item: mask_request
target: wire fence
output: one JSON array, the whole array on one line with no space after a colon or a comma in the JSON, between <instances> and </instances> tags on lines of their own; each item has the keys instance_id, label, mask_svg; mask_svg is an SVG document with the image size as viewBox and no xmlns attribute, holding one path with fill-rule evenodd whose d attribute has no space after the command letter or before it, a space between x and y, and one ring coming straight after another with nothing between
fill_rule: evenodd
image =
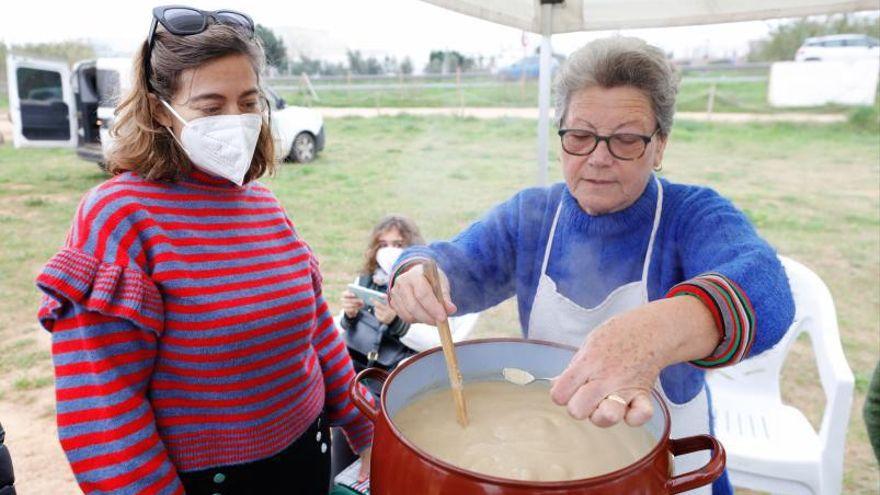
<instances>
[{"instance_id":1,"label":"wire fence","mask_svg":"<svg viewBox=\"0 0 880 495\"><path fill-rule=\"evenodd\" d=\"M527 100L527 94L534 84L534 78L505 77L485 71L474 71L442 74L420 74L416 75L392 74L367 75L350 73L342 75L320 76L284 76L267 78L267 82L277 91L284 93L294 93L303 92L314 93L313 100L319 100L322 92L344 91L348 94L363 92L395 93L402 94L427 90L494 90L503 92L516 91L523 93L523 98ZM682 66L683 84L702 82L726 84L740 82L758 82L766 80L770 64L742 64L720 65ZM0 107L8 107L8 90L5 76L0 81ZM435 104L444 100L436 95L423 94L427 104ZM490 104L494 99L476 97L476 103ZM353 103L365 98L354 96Z\"/></svg>"},{"instance_id":2,"label":"wire fence","mask_svg":"<svg viewBox=\"0 0 880 495\"><path fill-rule=\"evenodd\" d=\"M533 107L538 105L537 79L522 77L506 78L501 75L482 72L441 74L367 76L363 75L275 77L267 79L267 83L291 104L306 106L345 107L392 107L396 108L417 107ZM770 64L734 64L679 67L682 74L679 108L686 111L759 112L773 111L766 103L766 97Z\"/></svg>"}]
</instances>

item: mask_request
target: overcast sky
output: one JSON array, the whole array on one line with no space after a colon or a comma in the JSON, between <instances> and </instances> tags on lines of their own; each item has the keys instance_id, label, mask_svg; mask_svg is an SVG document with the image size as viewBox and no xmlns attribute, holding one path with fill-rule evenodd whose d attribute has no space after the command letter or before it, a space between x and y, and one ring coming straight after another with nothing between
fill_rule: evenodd
<instances>
[{"instance_id":1,"label":"overcast sky","mask_svg":"<svg viewBox=\"0 0 880 495\"><path fill-rule=\"evenodd\" d=\"M469 54L501 55L502 59L518 58L523 52L521 31L456 13L415 0L212 0L186 0L181 3L205 9L229 8L241 10L252 16L258 23L290 33L299 29L326 34L328 43L372 53L387 53L398 57L411 56L418 67L424 64L430 49L454 49ZM156 0L96 1L16 0L4 2L0 10L0 42L18 43L80 39L102 40L120 54L129 53L147 35L153 6L170 3ZM673 28L632 30L624 33L640 36L678 57L690 57L708 49L712 57L745 53L749 40L763 37L776 21L756 21L715 25ZM594 32L557 35L553 38L554 51L567 54L591 39L609 33ZM526 38L530 50L539 44L538 36L529 34Z\"/></svg>"}]
</instances>

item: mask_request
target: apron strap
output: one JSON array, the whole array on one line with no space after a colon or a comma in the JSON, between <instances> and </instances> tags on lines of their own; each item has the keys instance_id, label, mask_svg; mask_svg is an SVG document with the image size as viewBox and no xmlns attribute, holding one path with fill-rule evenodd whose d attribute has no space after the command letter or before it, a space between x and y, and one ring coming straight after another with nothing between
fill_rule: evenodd
<instances>
[{"instance_id":1,"label":"apron strap","mask_svg":"<svg viewBox=\"0 0 880 495\"><path fill-rule=\"evenodd\" d=\"M562 200L561 198L555 214L553 224L552 224L544 254L541 271L541 275L545 275L547 267L556 228L562 205Z\"/></svg>"},{"instance_id":2,"label":"apron strap","mask_svg":"<svg viewBox=\"0 0 880 495\"><path fill-rule=\"evenodd\" d=\"M652 258L653 247L662 212L663 196L663 188L661 183L657 177L653 176L655 182L658 188L658 195L653 222L653 224L646 255L643 266L642 281L644 284L646 292L647 290L647 281L651 258Z\"/></svg>"}]
</instances>

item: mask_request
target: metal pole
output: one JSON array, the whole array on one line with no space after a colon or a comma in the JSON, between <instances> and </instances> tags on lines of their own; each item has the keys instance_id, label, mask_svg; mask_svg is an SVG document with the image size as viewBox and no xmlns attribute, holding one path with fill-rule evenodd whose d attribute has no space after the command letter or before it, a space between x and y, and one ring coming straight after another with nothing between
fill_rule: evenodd
<instances>
[{"instance_id":1,"label":"metal pole","mask_svg":"<svg viewBox=\"0 0 880 495\"><path fill-rule=\"evenodd\" d=\"M551 38L552 32L552 11L553 5L549 3L541 4L542 36L540 51L539 82L539 106L537 158L538 171L537 178L539 186L546 186L548 169L548 150L550 87L551 72L550 62L552 54Z\"/></svg>"}]
</instances>

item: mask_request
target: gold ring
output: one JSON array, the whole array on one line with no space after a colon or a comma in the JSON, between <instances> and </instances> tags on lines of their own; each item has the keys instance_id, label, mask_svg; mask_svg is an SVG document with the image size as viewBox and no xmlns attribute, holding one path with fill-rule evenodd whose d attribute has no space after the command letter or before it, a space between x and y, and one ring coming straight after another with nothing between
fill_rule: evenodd
<instances>
[{"instance_id":1,"label":"gold ring","mask_svg":"<svg viewBox=\"0 0 880 495\"><path fill-rule=\"evenodd\" d=\"M613 401L619 403L625 407L629 406L628 405L628 401L627 401L618 395L614 394L607 395L604 399Z\"/></svg>"}]
</instances>

